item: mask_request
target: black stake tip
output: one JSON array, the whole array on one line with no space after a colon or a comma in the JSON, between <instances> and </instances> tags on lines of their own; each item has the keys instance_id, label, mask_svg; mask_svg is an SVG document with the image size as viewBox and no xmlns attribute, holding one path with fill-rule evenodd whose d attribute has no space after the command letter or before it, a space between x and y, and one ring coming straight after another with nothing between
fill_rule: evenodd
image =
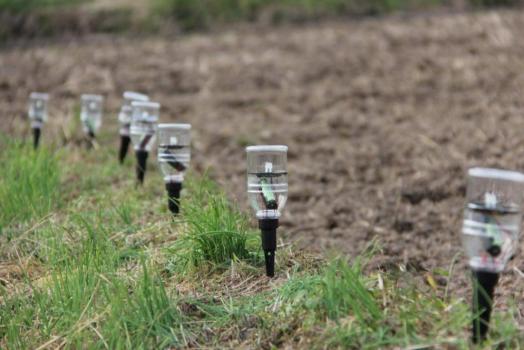
<instances>
[{"instance_id":1,"label":"black stake tip","mask_svg":"<svg viewBox=\"0 0 524 350\"><path fill-rule=\"evenodd\" d=\"M143 150L137 150L136 152L137 164L136 169L136 173L138 184L143 184L145 176L145 173L147 169L147 164L148 152Z\"/></svg>"},{"instance_id":2,"label":"black stake tip","mask_svg":"<svg viewBox=\"0 0 524 350\"><path fill-rule=\"evenodd\" d=\"M166 185L166 189L168 193L168 207L170 211L173 215L177 215L179 213L180 195L182 188L182 183L180 182L167 182Z\"/></svg>"},{"instance_id":3,"label":"black stake tip","mask_svg":"<svg viewBox=\"0 0 524 350\"><path fill-rule=\"evenodd\" d=\"M39 143L41 135L41 128L35 127L37 128L33 128L33 145L34 149L37 149L39 147Z\"/></svg>"},{"instance_id":4,"label":"black stake tip","mask_svg":"<svg viewBox=\"0 0 524 350\"><path fill-rule=\"evenodd\" d=\"M261 233L262 247L264 252L266 271L266 275L269 277L274 277L275 273L275 254L277 246L276 232L278 227L279 223L278 219L272 218L266 219L259 219L259 226Z\"/></svg>"},{"instance_id":5,"label":"black stake tip","mask_svg":"<svg viewBox=\"0 0 524 350\"><path fill-rule=\"evenodd\" d=\"M473 283L473 303L472 308L474 319L473 317L472 332L472 339L473 343L478 344L485 340L489 329L489 325L493 301L494 291L499 279L499 274L497 273L482 271L476 271L472 271Z\"/></svg>"},{"instance_id":6,"label":"black stake tip","mask_svg":"<svg viewBox=\"0 0 524 350\"><path fill-rule=\"evenodd\" d=\"M274 271L275 263L275 251L264 251L266 270L266 275L271 278L275 275Z\"/></svg>"},{"instance_id":7,"label":"black stake tip","mask_svg":"<svg viewBox=\"0 0 524 350\"><path fill-rule=\"evenodd\" d=\"M121 135L121 139L119 153L119 162L122 164L124 161L126 157L131 139L130 138L129 136L125 135Z\"/></svg>"}]
</instances>

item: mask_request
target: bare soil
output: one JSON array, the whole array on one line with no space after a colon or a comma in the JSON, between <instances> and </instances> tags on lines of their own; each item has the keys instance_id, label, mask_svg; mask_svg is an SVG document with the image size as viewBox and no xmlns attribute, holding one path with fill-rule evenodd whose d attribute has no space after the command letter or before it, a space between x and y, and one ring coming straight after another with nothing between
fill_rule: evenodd
<instances>
[{"instance_id":1,"label":"bare soil","mask_svg":"<svg viewBox=\"0 0 524 350\"><path fill-rule=\"evenodd\" d=\"M508 11L343 21L327 21L300 26L273 28L241 27L212 34L144 38L93 36L72 40L19 42L0 51L0 101L1 129L15 134L25 132L26 98L32 90L48 91L52 94L51 119L45 133L67 139L73 108L82 92L104 93L108 98L105 130L117 147L116 113L124 90L144 91L163 105L161 120L193 123L194 131L194 168L199 172L211 166L213 176L246 209L244 145L262 143L289 145L290 194L281 229L283 240L300 242L300 246L321 252L342 251L355 256L376 236L384 250L374 261L387 269L399 264L419 271L450 267L455 256L459 264L450 284L452 292L463 295L467 282L465 258L461 254L460 232L467 168L475 165L524 170L524 11ZM522 300L524 279L517 269L524 271L524 256L521 252L507 269L498 292Z\"/></svg>"}]
</instances>

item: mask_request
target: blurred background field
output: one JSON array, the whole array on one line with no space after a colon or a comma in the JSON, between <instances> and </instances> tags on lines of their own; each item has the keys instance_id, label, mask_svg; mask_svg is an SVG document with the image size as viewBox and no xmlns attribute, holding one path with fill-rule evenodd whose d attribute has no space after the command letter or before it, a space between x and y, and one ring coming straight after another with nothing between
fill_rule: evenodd
<instances>
[{"instance_id":1,"label":"blurred background field","mask_svg":"<svg viewBox=\"0 0 524 350\"><path fill-rule=\"evenodd\" d=\"M68 33L77 34L84 33L110 33L130 31L148 33L162 31L170 31L183 32L208 29L231 23L254 23L273 24L306 21L329 17L349 17L374 16L393 13L431 11L464 10L521 5L523 0L150 0L0 0L0 38L47 36Z\"/></svg>"}]
</instances>

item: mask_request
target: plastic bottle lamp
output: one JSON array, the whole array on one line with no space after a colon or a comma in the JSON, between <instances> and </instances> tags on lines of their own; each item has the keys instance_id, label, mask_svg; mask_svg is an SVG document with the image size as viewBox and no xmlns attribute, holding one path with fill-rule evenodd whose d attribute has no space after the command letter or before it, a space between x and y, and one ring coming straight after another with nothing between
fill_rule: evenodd
<instances>
[{"instance_id":1,"label":"plastic bottle lamp","mask_svg":"<svg viewBox=\"0 0 524 350\"><path fill-rule=\"evenodd\" d=\"M133 101L147 101L149 100L148 96L135 92L127 91L123 93L124 101L118 116L119 121L120 125L120 132L121 140L119 152L119 160L122 164L128 152L129 145L131 141L130 136L130 128L132 120L132 109L131 105Z\"/></svg>"},{"instance_id":2,"label":"plastic bottle lamp","mask_svg":"<svg viewBox=\"0 0 524 350\"><path fill-rule=\"evenodd\" d=\"M522 213L522 198L524 190L524 174L516 172L497 169L483 168L473 168L468 171L467 196L462 233L463 246L469 259L469 264L472 270L473 282L473 312L472 339L475 344L484 340L488 331L494 292L500 274L515 252L520 229Z\"/></svg>"},{"instance_id":3,"label":"plastic bottle lamp","mask_svg":"<svg viewBox=\"0 0 524 350\"><path fill-rule=\"evenodd\" d=\"M137 179L139 184L143 183L146 170L148 155L152 148L154 143L160 106L158 103L145 101L134 101L132 104L132 123L130 129L131 140L134 147L137 160L137 165L136 169Z\"/></svg>"},{"instance_id":4,"label":"plastic bottle lamp","mask_svg":"<svg viewBox=\"0 0 524 350\"><path fill-rule=\"evenodd\" d=\"M81 112L80 116L82 123L84 132L88 137L91 143L93 141L97 132L101 126L102 122L103 108L103 96L97 95L85 94L81 96Z\"/></svg>"},{"instance_id":5,"label":"plastic bottle lamp","mask_svg":"<svg viewBox=\"0 0 524 350\"><path fill-rule=\"evenodd\" d=\"M191 128L191 124L158 124L158 159L161 171L162 171L168 194L168 201L169 209L175 216L179 211L179 200L185 173L189 167L190 159L190 144L191 138L190 134Z\"/></svg>"},{"instance_id":6,"label":"plastic bottle lamp","mask_svg":"<svg viewBox=\"0 0 524 350\"><path fill-rule=\"evenodd\" d=\"M43 123L47 121L47 107L49 98L49 94L34 92L29 95L29 101L28 114L33 132L33 139L34 149L38 148L40 138L41 134L41 130Z\"/></svg>"},{"instance_id":7,"label":"plastic bottle lamp","mask_svg":"<svg viewBox=\"0 0 524 350\"><path fill-rule=\"evenodd\" d=\"M258 219L265 259L267 276L274 277L275 254L277 245L276 235L276 231L279 225L279 219L286 202L288 193L287 166L287 153L288 147L280 145L262 145L258 146L250 146L246 148L247 156L247 188L249 200L252 207L255 211L256 217Z\"/></svg>"}]
</instances>

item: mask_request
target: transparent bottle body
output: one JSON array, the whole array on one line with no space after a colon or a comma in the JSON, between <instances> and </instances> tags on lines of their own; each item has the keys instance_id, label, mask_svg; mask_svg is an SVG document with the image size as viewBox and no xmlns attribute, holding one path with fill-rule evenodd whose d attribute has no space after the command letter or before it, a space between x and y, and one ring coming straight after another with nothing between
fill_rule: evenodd
<instances>
[{"instance_id":1,"label":"transparent bottle body","mask_svg":"<svg viewBox=\"0 0 524 350\"><path fill-rule=\"evenodd\" d=\"M120 135L129 136L130 134L130 130L132 119L132 109L130 105L128 105L124 104L121 108L120 112L119 113L118 118L120 125Z\"/></svg>"},{"instance_id":2,"label":"transparent bottle body","mask_svg":"<svg viewBox=\"0 0 524 350\"><path fill-rule=\"evenodd\" d=\"M516 250L516 245L520 232L520 228L522 215L519 207L506 207L490 208L478 203L472 202L467 204L464 214L464 219L462 231L462 239L466 254L469 259L469 264L472 269L493 272L501 272Z\"/></svg>"},{"instance_id":3,"label":"transparent bottle body","mask_svg":"<svg viewBox=\"0 0 524 350\"><path fill-rule=\"evenodd\" d=\"M82 102L81 113L80 117L82 122L83 127L83 131L87 134L93 134L97 133L100 128L102 124L102 100L87 100L83 99Z\"/></svg>"},{"instance_id":4,"label":"transparent bottle body","mask_svg":"<svg viewBox=\"0 0 524 350\"><path fill-rule=\"evenodd\" d=\"M133 121L130 128L130 135L133 146L136 151L145 151L150 152L155 142L156 123L145 121Z\"/></svg>"},{"instance_id":5,"label":"transparent bottle body","mask_svg":"<svg viewBox=\"0 0 524 350\"><path fill-rule=\"evenodd\" d=\"M150 152L152 149L155 142L158 117L160 105L158 103L150 102L134 101L132 104L132 122L130 128L130 137L134 147L135 151L143 151Z\"/></svg>"},{"instance_id":6,"label":"transparent bottle body","mask_svg":"<svg viewBox=\"0 0 524 350\"><path fill-rule=\"evenodd\" d=\"M462 241L471 269L497 273L502 271L511 257L515 254L518 240L520 235L522 215L522 197L524 190L522 174L495 169L474 168L470 170L468 180L467 195L462 231Z\"/></svg>"},{"instance_id":7,"label":"transparent bottle body","mask_svg":"<svg viewBox=\"0 0 524 350\"><path fill-rule=\"evenodd\" d=\"M279 218L287 200L288 192L288 187L287 172L273 173L263 173L248 173L248 196L251 206L255 211L256 217L260 219L267 218Z\"/></svg>"},{"instance_id":8,"label":"transparent bottle body","mask_svg":"<svg viewBox=\"0 0 524 350\"><path fill-rule=\"evenodd\" d=\"M258 219L273 218L279 218L287 201L288 191L287 150L287 146L252 146L247 148L247 187L248 197L251 207L253 208Z\"/></svg>"},{"instance_id":9,"label":"transparent bottle body","mask_svg":"<svg viewBox=\"0 0 524 350\"><path fill-rule=\"evenodd\" d=\"M28 115L31 122L31 128L41 128L44 122L47 121L47 100L39 98L30 98L28 111Z\"/></svg>"},{"instance_id":10,"label":"transparent bottle body","mask_svg":"<svg viewBox=\"0 0 524 350\"><path fill-rule=\"evenodd\" d=\"M133 111L132 106L132 102L137 101L149 101L149 97L143 94L131 91L126 91L123 95L123 102L122 106L118 115L118 119L120 124L120 134L124 136L130 136L130 128L132 121L132 115Z\"/></svg>"},{"instance_id":11,"label":"transparent bottle body","mask_svg":"<svg viewBox=\"0 0 524 350\"><path fill-rule=\"evenodd\" d=\"M161 172L164 176L164 182L182 182L189 167L191 157L190 138L190 129L159 128L158 133L158 160Z\"/></svg>"}]
</instances>

